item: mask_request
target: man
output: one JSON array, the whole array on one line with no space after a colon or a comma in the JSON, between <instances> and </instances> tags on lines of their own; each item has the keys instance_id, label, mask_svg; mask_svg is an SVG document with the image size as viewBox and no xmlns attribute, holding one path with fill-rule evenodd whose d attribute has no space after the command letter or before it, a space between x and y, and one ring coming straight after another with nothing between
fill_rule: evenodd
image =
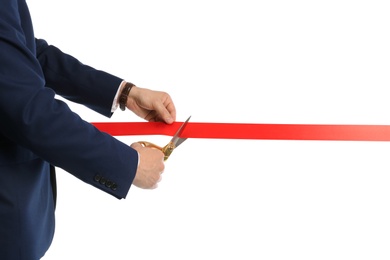
<instances>
[{"instance_id":1,"label":"man","mask_svg":"<svg viewBox=\"0 0 390 260\"><path fill-rule=\"evenodd\" d=\"M141 188L155 188L164 168L162 152L154 149L145 148L135 142L131 147L100 131L71 111L66 104L54 98L56 94L84 105L100 113L109 117L118 105L123 110L127 108L146 120L172 123L176 116L174 104L167 93L136 87L120 78L87 66L53 46L48 45L44 40L35 39L30 16L25 0L0 0L0 260L33 260L40 259L50 246L54 232L55 185L54 166L60 167L87 183L120 199L125 198L132 183Z\"/></svg>"}]
</instances>

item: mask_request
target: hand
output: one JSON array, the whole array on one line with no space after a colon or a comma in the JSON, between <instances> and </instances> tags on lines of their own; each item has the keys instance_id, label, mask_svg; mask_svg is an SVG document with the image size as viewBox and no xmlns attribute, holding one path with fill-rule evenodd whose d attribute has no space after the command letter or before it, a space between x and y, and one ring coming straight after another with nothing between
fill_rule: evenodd
<instances>
[{"instance_id":1,"label":"hand","mask_svg":"<svg viewBox=\"0 0 390 260\"><path fill-rule=\"evenodd\" d=\"M173 102L171 98L168 93L146 89L133 86L129 94L126 107L140 117L150 122L155 121L165 122L165 123L169 124L173 123L176 119L176 110Z\"/></svg>"},{"instance_id":2,"label":"hand","mask_svg":"<svg viewBox=\"0 0 390 260\"><path fill-rule=\"evenodd\" d=\"M133 148L139 153L139 163L135 178L134 177L133 184L138 187L145 189L152 189L157 188L157 184L161 181L161 175L165 167L163 159L164 159L164 154L159 150L151 148L144 147L138 143L134 143L130 146Z\"/></svg>"}]
</instances>

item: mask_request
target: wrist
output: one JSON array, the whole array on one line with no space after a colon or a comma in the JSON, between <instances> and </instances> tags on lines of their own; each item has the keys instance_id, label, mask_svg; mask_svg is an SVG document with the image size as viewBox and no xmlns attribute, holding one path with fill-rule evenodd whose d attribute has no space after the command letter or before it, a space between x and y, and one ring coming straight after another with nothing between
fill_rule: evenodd
<instances>
[{"instance_id":1,"label":"wrist","mask_svg":"<svg viewBox=\"0 0 390 260\"><path fill-rule=\"evenodd\" d=\"M126 82L122 90L121 91L119 98L119 106L122 111L124 111L126 107L128 97L131 90L135 85L129 82Z\"/></svg>"}]
</instances>

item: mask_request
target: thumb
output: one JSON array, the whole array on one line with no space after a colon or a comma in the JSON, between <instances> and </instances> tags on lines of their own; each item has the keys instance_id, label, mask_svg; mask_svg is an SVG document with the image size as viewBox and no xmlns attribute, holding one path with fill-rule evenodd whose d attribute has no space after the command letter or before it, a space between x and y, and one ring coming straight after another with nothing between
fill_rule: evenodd
<instances>
[{"instance_id":1,"label":"thumb","mask_svg":"<svg viewBox=\"0 0 390 260\"><path fill-rule=\"evenodd\" d=\"M170 124L174 121L170 113L162 103L161 103L156 106L156 110L157 114L159 114L161 118L165 123Z\"/></svg>"},{"instance_id":2,"label":"thumb","mask_svg":"<svg viewBox=\"0 0 390 260\"><path fill-rule=\"evenodd\" d=\"M140 143L136 142L134 143L132 143L131 146L133 149L137 150L143 147Z\"/></svg>"}]
</instances>

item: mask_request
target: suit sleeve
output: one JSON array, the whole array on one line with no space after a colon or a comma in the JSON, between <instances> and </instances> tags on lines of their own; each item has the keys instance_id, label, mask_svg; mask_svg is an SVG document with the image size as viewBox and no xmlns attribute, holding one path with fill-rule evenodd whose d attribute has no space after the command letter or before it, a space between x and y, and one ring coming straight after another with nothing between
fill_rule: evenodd
<instances>
[{"instance_id":1,"label":"suit sleeve","mask_svg":"<svg viewBox=\"0 0 390 260\"><path fill-rule=\"evenodd\" d=\"M36 39L37 58L42 68L45 78L46 86L53 89L57 94L62 96L71 101L82 104L99 113L108 117L112 116L111 108L114 98L122 79L100 70L95 69L82 63L73 57L64 53L56 47L48 44L42 39Z\"/></svg>"},{"instance_id":2,"label":"suit sleeve","mask_svg":"<svg viewBox=\"0 0 390 260\"><path fill-rule=\"evenodd\" d=\"M101 84L92 88L100 93L89 98L88 94L93 93L90 86L101 80L106 85L117 84L119 79L80 64L73 58L64 54L58 54L60 50L39 44L40 51L38 60L34 51L27 47L24 31L21 27L16 8L1 7L0 16L0 133L12 141L30 150L37 155L50 163L67 171L83 181L96 187L118 198L125 198L135 176L138 162L138 156L135 150L107 134L103 133L71 111L65 103L55 99L55 91L87 105L92 108L104 114L109 115L112 101L113 89L103 88ZM47 83L51 88L45 87Z\"/></svg>"}]
</instances>

